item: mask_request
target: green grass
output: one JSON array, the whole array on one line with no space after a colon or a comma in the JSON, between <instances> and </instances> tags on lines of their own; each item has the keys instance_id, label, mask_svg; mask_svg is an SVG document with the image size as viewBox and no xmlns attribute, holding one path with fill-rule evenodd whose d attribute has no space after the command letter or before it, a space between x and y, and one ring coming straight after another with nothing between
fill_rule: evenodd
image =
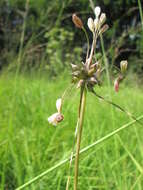
<instances>
[{"instance_id":1,"label":"green grass","mask_svg":"<svg viewBox=\"0 0 143 190\"><path fill-rule=\"evenodd\" d=\"M47 117L56 111L55 105L56 99L60 97L63 91L69 84L69 79L65 80L65 77L61 77L54 81L50 81L45 77L37 78L18 76L16 83L14 77L1 76L0 81L0 190L11 190L21 185L62 160L69 157L72 148L77 115L79 96L78 90L73 89L66 98L63 109L63 113L65 117L64 121L57 127L50 126L47 121ZM137 124L135 124L122 132L99 145L80 156L80 164L79 189L86 190L98 190L102 189L111 190L127 190L132 189L137 190L141 190L143 186L142 174L143 158L143 154L142 150L143 144L143 128ZM106 103L100 101L90 94L88 94L86 112L82 140L82 147L85 147L131 120L125 114L113 108ZM128 110L137 117L143 114L143 109L142 104L143 100L142 91L136 87L121 86L120 92L116 93L111 89L112 100ZM26 188L26 190L64 190L68 173L68 164L65 164L34 183ZM108 98L108 94L109 90L105 87L96 89L99 93ZM73 172L72 170L71 186L73 183Z\"/></svg>"}]
</instances>

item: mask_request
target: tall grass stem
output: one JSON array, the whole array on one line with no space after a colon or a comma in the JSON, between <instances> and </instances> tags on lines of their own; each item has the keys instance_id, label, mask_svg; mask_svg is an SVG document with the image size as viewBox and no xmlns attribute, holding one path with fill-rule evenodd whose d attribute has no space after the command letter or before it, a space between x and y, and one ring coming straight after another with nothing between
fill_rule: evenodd
<instances>
[{"instance_id":1,"label":"tall grass stem","mask_svg":"<svg viewBox=\"0 0 143 190\"><path fill-rule=\"evenodd\" d=\"M75 169L74 173L75 171L74 180L74 190L77 190L78 182L79 165L79 156L80 148L82 133L84 118L85 111L86 99L86 91L85 84L82 88L81 86L81 98L80 100L81 104L79 116L79 127L77 135L76 153L75 160Z\"/></svg>"},{"instance_id":2,"label":"tall grass stem","mask_svg":"<svg viewBox=\"0 0 143 190\"><path fill-rule=\"evenodd\" d=\"M141 2L142 1L138 0L139 11L141 20L142 29L143 31L143 12Z\"/></svg>"}]
</instances>

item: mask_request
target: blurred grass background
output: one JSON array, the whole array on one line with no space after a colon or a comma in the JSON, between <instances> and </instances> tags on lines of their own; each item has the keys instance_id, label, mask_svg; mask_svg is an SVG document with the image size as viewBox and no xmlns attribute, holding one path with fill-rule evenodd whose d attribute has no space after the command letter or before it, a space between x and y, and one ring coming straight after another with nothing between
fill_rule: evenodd
<instances>
[{"instance_id":1,"label":"blurred grass background","mask_svg":"<svg viewBox=\"0 0 143 190\"><path fill-rule=\"evenodd\" d=\"M65 117L64 121L59 126L55 127L50 126L47 121L47 117L56 111L55 105L56 99L60 97L65 89L71 81L70 76L70 63L78 64L84 59L87 46L85 38L80 30L75 28L71 20L72 13L76 12L82 19L86 26L88 16L93 16L88 0L65 0L61 1L33 0L26 1L20 0L1 0L0 3L0 190L12 190L69 156L72 148L78 108L79 96L78 90L73 89L66 98L63 111ZM143 111L142 81L143 77L143 37L142 33L138 2L134 0L119 0L115 1L107 0L95 1L95 5L100 5L102 9L107 15L107 19L110 29L103 37L106 54L110 65L109 72L115 78L117 73L112 71L113 66L119 66L119 62L123 59L128 59L129 64L127 80L121 85L120 93L115 93L112 87L108 89L105 82L102 88L97 88L96 91L109 99L111 94L113 100L136 116L142 115ZM100 190L100 189L113 190L143 190L142 168L143 162L143 128L136 124L123 132L100 145L81 156L80 163L79 189ZM103 102L88 94L85 120L82 143L82 147L86 146L126 123L130 120L127 116ZM68 164L66 164L25 189L30 190L64 190L68 173ZM101 45L99 40L97 46L97 56L101 59ZM139 167L134 163L138 163Z\"/></svg>"}]
</instances>

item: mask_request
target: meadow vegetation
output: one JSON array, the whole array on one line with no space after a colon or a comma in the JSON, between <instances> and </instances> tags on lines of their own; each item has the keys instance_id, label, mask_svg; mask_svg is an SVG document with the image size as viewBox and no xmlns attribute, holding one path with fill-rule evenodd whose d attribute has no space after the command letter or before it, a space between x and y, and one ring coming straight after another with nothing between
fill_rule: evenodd
<instances>
[{"instance_id":1,"label":"meadow vegetation","mask_svg":"<svg viewBox=\"0 0 143 190\"><path fill-rule=\"evenodd\" d=\"M68 87L71 81L70 63L78 64L86 55L87 44L83 42L85 38L78 30L74 28L71 17L72 13L76 12L85 22L92 12L88 0L81 0L77 1L69 0L64 0L59 5L59 1L35 0L25 1L13 0L9 1L2 0L0 3L0 117L0 190L13 190L65 159L70 157L73 145L75 128L77 119L80 93L75 86L71 88L65 98L63 109L64 121L57 126L50 125L47 120L50 115L56 111L55 101L61 97L64 90ZM103 76L104 84L100 87L95 87L95 91L105 97L106 99L111 100L127 110L137 118L142 115L143 111L143 88L142 84L143 78L143 40L142 29L143 19L141 22L142 14L141 1L116 1L102 0L104 1L93 1L101 7L107 14L107 22L110 28L104 38L101 45L100 40L97 41L97 58L102 60L103 65L106 60L109 65L108 70L111 80L117 76L117 72L111 71L114 67L118 68L119 64L122 59L128 59L128 72L127 76L118 93L114 91L112 80L108 86L106 72ZM134 124L93 147L80 156L79 175L79 189L86 190L98 190L102 189L109 190L143 190L143 129L140 123L135 122ZM127 123L133 121L131 118L111 105L99 99L88 92L87 95L87 104L85 112L85 119L82 136L81 149L89 145L122 126ZM64 190L68 176L69 161L50 172L42 178L37 180L23 189L27 190ZM74 165L72 165L71 172L71 179L70 190L74 181ZM103 52L103 56L99 52ZM143 119L139 121L143 123Z\"/></svg>"},{"instance_id":2,"label":"meadow vegetation","mask_svg":"<svg viewBox=\"0 0 143 190\"><path fill-rule=\"evenodd\" d=\"M64 88L68 86L69 79L65 80L65 76L59 78L54 81L49 81L43 77L28 77L18 76L17 80L11 76L1 76L0 81L0 121L1 125L0 140L0 166L1 184L0 189L14 189L25 182L64 159L70 156L71 148L73 144L74 134L74 130L76 122L79 97L78 90L75 94L75 88L70 92L66 99L63 112L65 117L64 122L56 127L50 126L47 121L47 117L55 111L55 101L61 94ZM140 125L136 124L124 131L113 137L81 156L80 163L79 188L82 189L142 189L143 182L142 179L142 173L131 156L131 154L142 169L142 164L143 157L142 153L143 139L143 130ZM127 116L105 103L100 101L90 94L88 94L85 122L83 133L82 148L90 144L131 120ZM143 101L142 90L132 86L127 86L122 86L118 94L111 89L112 99L138 117L143 111L141 104ZM64 189L67 177L68 164L65 165L50 173L40 180L25 189L31 189L36 190L41 189ZM99 94L102 93L105 97L109 96L107 87L103 87L97 90Z\"/></svg>"}]
</instances>

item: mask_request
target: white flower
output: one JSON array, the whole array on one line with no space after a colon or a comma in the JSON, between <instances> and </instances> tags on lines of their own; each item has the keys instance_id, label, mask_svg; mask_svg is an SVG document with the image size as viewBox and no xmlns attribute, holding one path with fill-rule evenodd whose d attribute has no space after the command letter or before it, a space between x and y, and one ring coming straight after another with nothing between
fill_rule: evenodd
<instances>
[{"instance_id":1,"label":"white flower","mask_svg":"<svg viewBox=\"0 0 143 190\"><path fill-rule=\"evenodd\" d=\"M94 22L92 18L88 18L88 20L87 24L89 28L93 33L94 31Z\"/></svg>"},{"instance_id":2,"label":"white flower","mask_svg":"<svg viewBox=\"0 0 143 190\"><path fill-rule=\"evenodd\" d=\"M101 8L98 6L96 6L94 10L96 17L97 18L98 18L101 12Z\"/></svg>"},{"instance_id":3,"label":"white flower","mask_svg":"<svg viewBox=\"0 0 143 190\"><path fill-rule=\"evenodd\" d=\"M55 126L64 119L63 115L57 112L58 113L55 113L48 118L48 122L53 125Z\"/></svg>"},{"instance_id":4,"label":"white flower","mask_svg":"<svg viewBox=\"0 0 143 190\"><path fill-rule=\"evenodd\" d=\"M62 101L61 97L60 99L57 99L56 103L56 107L58 112L57 112L53 114L49 117L48 118L48 122L53 125L55 126L64 119L64 117L61 113Z\"/></svg>"},{"instance_id":5,"label":"white flower","mask_svg":"<svg viewBox=\"0 0 143 190\"><path fill-rule=\"evenodd\" d=\"M56 126L58 122L57 123L57 119L56 119L59 114L60 113L54 113L54 114L49 117L48 116L48 121L49 123L54 125L55 126Z\"/></svg>"}]
</instances>

